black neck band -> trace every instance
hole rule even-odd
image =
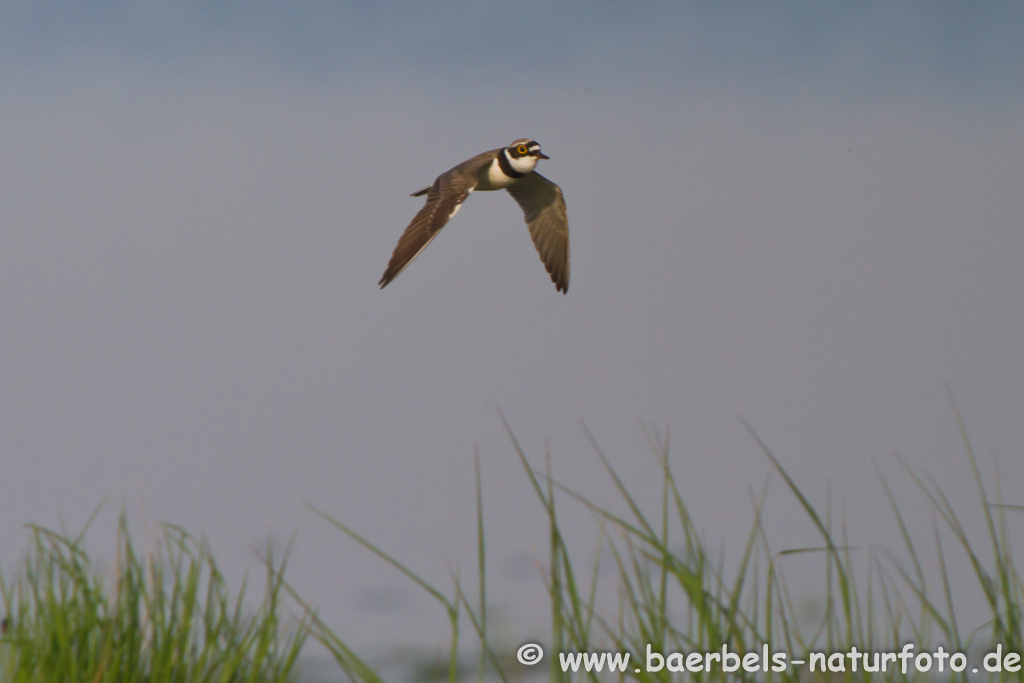
[[[507,155],[507,149],[502,149],[498,155],[498,160],[499,166],[504,174],[511,178],[520,179],[525,175],[517,171],[512,167]]]

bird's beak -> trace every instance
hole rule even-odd
[[[539,159],[550,159],[550,157],[546,155],[541,152],[537,152],[535,156]]]

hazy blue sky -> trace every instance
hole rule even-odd
[[[538,465],[547,443],[556,476],[607,503],[614,500],[578,422],[583,420],[630,482],[655,497],[659,482],[640,422],[671,427],[674,460],[690,504],[712,543],[735,544],[751,520],[748,489],[763,484],[769,465],[737,418],[747,419],[818,501],[830,482],[863,545],[895,542],[872,467],[895,452],[934,475],[965,508],[977,510],[947,393],[949,383],[987,468],[998,453],[1006,498],[1019,505],[1024,476],[1024,181],[1024,6],[1019,3],[630,3],[566,2],[46,3],[7,2],[0,17],[0,560],[10,568],[25,545],[24,522],[80,526],[104,496],[113,497],[92,539],[103,552],[120,499],[139,523],[169,520],[206,535],[232,576],[254,565],[250,544],[298,532],[291,577],[338,625],[357,617],[358,638],[404,625],[403,638],[431,638],[427,603],[301,506],[323,507],[438,581],[447,576],[446,562],[472,567],[474,444],[481,450],[497,602],[505,601],[515,630],[542,624],[545,614],[519,594],[542,598],[542,587],[522,566],[545,545],[542,519],[496,413],[499,405]],[[502,192],[475,195],[429,249],[384,292],[375,287],[395,242],[421,202],[408,196],[457,162],[521,136],[535,137],[550,157],[539,170],[564,188],[570,216],[573,282],[567,297],[554,292],[513,201]],[[780,486],[768,505],[779,548],[814,540]]]

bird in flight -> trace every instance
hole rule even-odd
[[[569,245],[567,211],[562,192],[558,186],[534,170],[539,160],[550,158],[541,152],[540,143],[523,137],[514,141],[509,146],[488,151],[475,156],[439,175],[431,185],[413,193],[412,197],[427,196],[425,204],[414,217],[399,239],[386,269],[378,284],[382,289],[393,280],[418,256],[457,212],[471,192],[506,189],[521,207],[531,237],[543,263],[558,291],[567,293],[569,282]]]

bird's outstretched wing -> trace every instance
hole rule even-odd
[[[427,195],[427,200],[400,237],[385,271],[378,284],[382,289],[398,276],[427,246],[456,212],[462,203],[474,189],[475,183],[462,186],[454,186],[452,181],[446,174],[438,177],[430,187],[416,192],[413,196]]]
[[[552,281],[558,290],[567,293],[570,273],[568,224],[566,206],[561,189],[555,184],[538,173],[532,172],[506,189],[521,207],[532,239]]]

